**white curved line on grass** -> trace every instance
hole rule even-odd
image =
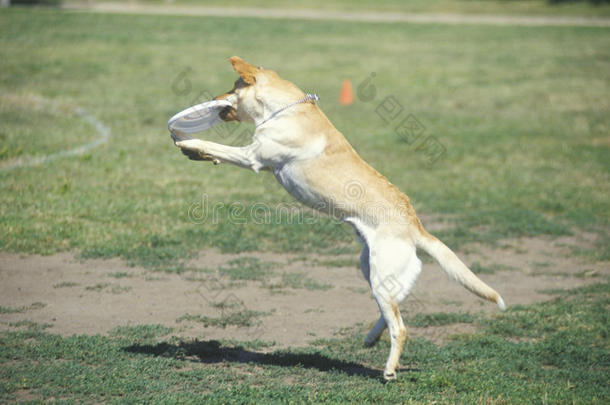
[[[37,166],[56,159],[71,156],[81,155],[99,146],[107,141],[111,134],[110,130],[107,126],[90,114],[84,109],[80,107],[76,107],[72,109],[78,116],[93,126],[99,135],[96,139],[88,143],[71,149],[33,158],[20,158],[13,162],[5,166],[0,166],[0,171],[6,171],[22,167],[26,167]]]

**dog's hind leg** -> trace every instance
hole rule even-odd
[[[375,345],[379,340],[384,330],[386,329],[387,325],[383,315],[381,315],[377,322],[369,332],[366,337],[364,343],[366,347],[371,347]]]
[[[370,281],[372,292],[380,309],[383,318],[388,327],[391,341],[391,348],[384,372],[384,379],[389,380],[396,378],[396,370],[406,337],[406,330],[398,306],[401,301],[407,296],[421,269],[421,263],[415,254],[415,247],[407,242],[395,239],[374,241],[370,247],[371,251],[370,258]],[[379,321],[370,334],[380,334],[383,329]]]
[[[368,245],[363,240],[363,246],[360,257],[360,261],[361,271],[366,281],[370,284],[370,253]]]
[[[382,314],[379,319],[372,329],[368,333],[364,343],[366,347],[371,347],[375,345],[379,340],[379,339],[386,327],[386,323]],[[368,245],[364,242],[363,248],[360,257],[361,270],[364,277],[370,286],[370,253]]]
[[[391,380],[396,378],[396,370],[406,337],[406,328],[403,323],[398,307],[398,302],[385,292],[382,286],[378,285],[373,288],[373,293],[380,309],[385,323],[388,327],[391,343],[390,353],[387,360],[383,375],[386,380]]]

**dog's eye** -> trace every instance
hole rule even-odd
[[[263,67],[261,66],[256,67],[259,69],[263,69]]]

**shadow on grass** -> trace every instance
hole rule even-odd
[[[294,367],[298,366],[310,369],[316,369],[323,372],[328,371],[338,371],[351,376],[362,376],[380,380],[383,372],[355,363],[334,359],[319,353],[294,353],[283,351],[267,353],[248,350],[240,346],[234,347],[223,346],[220,341],[210,340],[208,341],[182,342],[175,344],[170,344],[165,342],[154,345],[144,345],[136,344],[123,348],[126,352],[182,359],[193,356],[197,357],[200,362],[210,364],[223,362],[244,363],[255,363],[261,365],[271,365],[289,367]]]

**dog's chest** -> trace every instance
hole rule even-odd
[[[301,202],[312,207],[317,207],[323,202],[319,195],[312,188],[310,184],[308,184],[307,179],[301,166],[297,163],[287,163],[273,170],[275,176],[278,181],[291,195]]]

